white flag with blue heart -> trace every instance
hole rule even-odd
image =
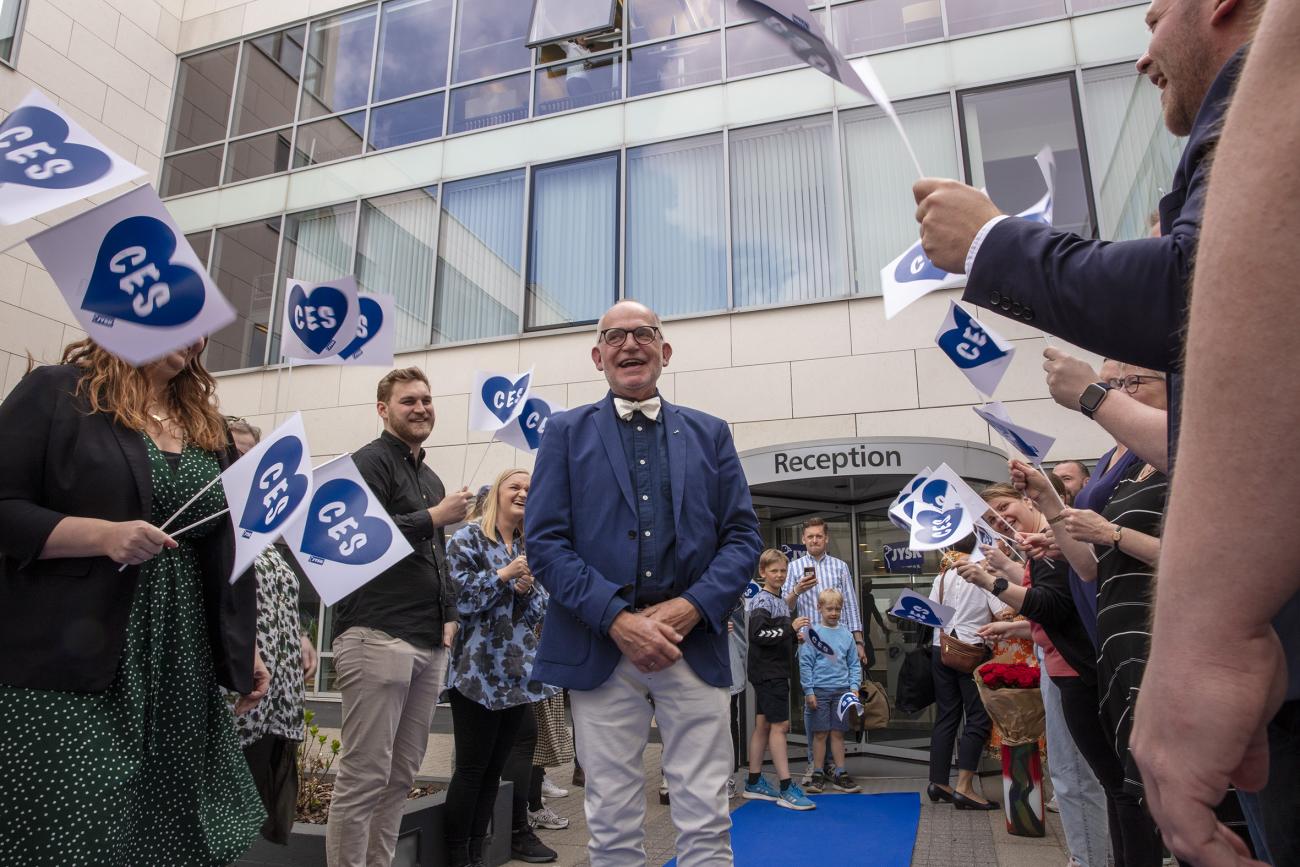
[[[0,223],[14,224],[105,191],[144,175],[144,170],[125,160],[97,140],[38,91],[32,90],[0,124]]]
[[[235,531],[235,563],[230,579],[232,583],[248,568],[262,551],[274,542],[307,504],[312,492],[312,469],[310,465],[310,452],[300,412],[295,414],[221,474],[221,478]]]
[[[942,629],[949,623],[955,614],[955,607],[942,604],[909,589],[903,589],[895,603],[889,612],[892,616],[913,621],[925,625]]]
[[[281,353],[285,358],[315,360],[337,355],[352,342],[357,332],[360,308],[355,277],[348,275],[333,280],[313,283],[292,278],[286,280]]]
[[[976,538],[976,545],[968,556],[969,562],[974,563],[987,559],[980,546],[995,546],[1000,535],[986,523],[982,517],[975,521],[973,530]]]
[[[964,286],[967,278],[965,274],[952,274],[939,269],[925,254],[919,240],[881,270],[882,293],[884,300],[886,319],[891,318],[915,301],[933,291]],[[1020,218],[1051,225],[1053,220],[1054,202],[1054,154],[1046,145],[1035,157],[1047,188],[1043,197],[1032,206],[1016,215]]]
[[[488,431],[495,433],[514,422],[522,413],[529,398],[533,373],[532,367],[527,372],[510,374],[476,370],[474,385],[470,395],[469,430]]]
[[[359,291],[357,295],[358,315],[353,338],[336,353],[313,359],[301,360],[304,365],[359,365],[392,367],[395,351],[395,298],[388,294]]]
[[[151,187],[140,187],[27,239],[29,244],[56,284],[84,330],[98,345],[132,365],[141,366],[214,333],[235,320],[236,312],[219,290],[159,198]]]
[[[1017,424],[1011,418],[1004,405],[998,401],[993,401],[981,406],[972,408],[976,414],[993,428],[1013,449],[1026,457],[1034,466],[1040,466],[1055,441],[1054,437]]]
[[[971,534],[975,520],[987,510],[984,501],[946,464],[940,464],[904,504],[912,522],[909,547],[921,551],[945,548]]]
[[[950,300],[950,309],[936,337],[937,345],[981,394],[991,398],[1009,367],[1015,351],[1014,346]]]
[[[843,721],[851,709],[856,708],[860,713],[862,709],[861,700],[856,692],[851,690],[843,693],[839,699],[836,711],[838,719]]]
[[[343,455],[315,469],[312,474],[313,492],[308,504],[287,527],[284,535],[303,570],[325,604],[330,605],[364,585],[394,564],[413,553],[413,549],[365,482],[350,455]]]
[[[536,452],[551,416],[564,411],[564,407],[559,406],[539,397],[528,397],[523,402],[522,408],[516,418],[495,432],[495,438],[518,449],[532,453]]]
[[[896,527],[910,533],[912,529],[912,508],[905,508],[913,494],[923,485],[931,472],[931,468],[927,466],[904,486],[888,508],[887,512],[889,519]]]

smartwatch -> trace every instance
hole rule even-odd
[[[993,595],[998,596],[1009,588],[1009,581],[1004,577],[999,577],[994,580],[991,592]]]
[[[1079,409],[1085,417],[1092,419],[1095,413],[1108,393],[1114,386],[1106,382],[1095,382],[1088,385],[1079,398]]]

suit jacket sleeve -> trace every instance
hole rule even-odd
[[[0,407],[0,554],[12,558],[21,570],[39,557],[51,532],[66,515],[40,505],[50,431],[61,389],[76,382],[60,376],[58,368],[40,368],[26,375]]]
[[[703,624],[709,632],[725,633],[728,613],[754,571],[762,544],[748,486],[728,427],[719,421],[715,439],[719,484],[718,547],[708,567],[682,594],[700,612]]]

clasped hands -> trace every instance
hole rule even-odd
[[[506,565],[497,571],[497,575],[502,582],[510,584],[515,593],[521,595],[526,595],[533,591],[534,578],[529,567],[525,556],[521,554],[517,556]]]
[[[609,630],[609,635],[621,652],[631,660],[638,670],[645,672],[662,671],[680,659],[681,653],[678,645],[700,620],[699,612],[689,600],[679,597],[646,608],[640,612],[625,610],[616,616]]]

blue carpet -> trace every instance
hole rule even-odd
[[[797,863],[853,865],[857,867],[910,867],[919,821],[920,801],[917,793],[873,794],[812,796],[816,810],[800,812],[782,808],[771,802],[749,800],[732,813],[733,826],[731,835],[736,867],[759,867]],[[677,867],[674,858],[664,867]]]

